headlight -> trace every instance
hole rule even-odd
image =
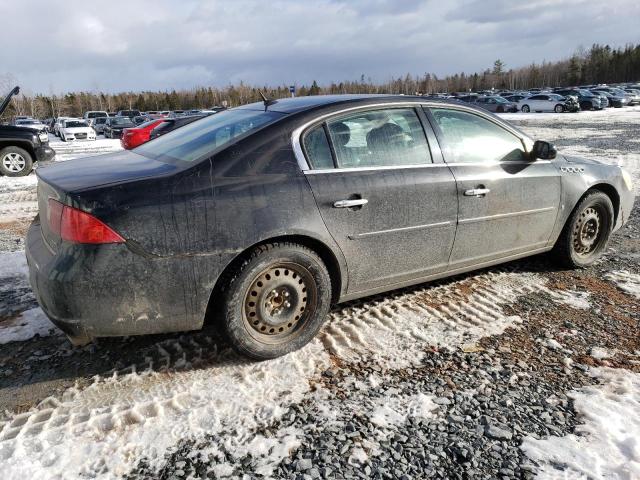
[[[631,191],[633,186],[632,178],[629,172],[623,168],[621,167],[620,167],[623,180],[627,188]]]
[[[48,135],[45,133],[40,133],[38,134],[39,140],[43,143],[44,143],[48,141]]]

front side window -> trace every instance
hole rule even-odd
[[[153,158],[168,161],[178,161],[193,162],[205,156],[239,136],[272,123],[286,115],[278,112],[243,109],[232,109],[210,116],[199,119],[162,136],[135,149],[136,153]]]
[[[522,141],[516,136],[494,123],[477,115],[452,109],[430,109],[441,132],[442,139],[445,152],[445,158],[448,163],[484,163],[500,161],[522,161],[527,159]]]
[[[422,125],[415,111],[411,108],[392,109],[361,112],[326,122],[332,144],[335,152],[338,166],[342,168],[415,165],[431,163],[430,151]]]

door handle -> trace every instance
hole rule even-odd
[[[464,191],[464,196],[469,196],[482,197],[489,193],[490,193],[490,189],[486,188],[474,188],[476,189],[471,189]]]
[[[346,208],[361,207],[367,204],[369,200],[362,198],[357,199],[342,200],[334,202],[333,207],[336,208]]]

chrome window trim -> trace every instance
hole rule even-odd
[[[482,162],[438,163],[428,164],[403,165],[393,166],[379,166],[357,167],[342,168],[320,169],[312,169],[302,172],[309,175],[335,173],[386,170],[412,169],[419,168],[448,167],[466,167],[470,166],[479,167],[492,167],[500,165],[537,164],[550,164],[551,160],[537,160],[529,162],[524,161]]]
[[[541,163],[541,159],[530,162],[519,162],[466,163],[462,162],[456,163],[438,163],[411,165],[383,166],[371,167],[355,167],[314,170],[308,163],[302,147],[302,136],[305,131],[316,124],[320,124],[330,118],[341,116],[346,113],[383,108],[417,108],[421,107],[454,109],[477,115],[491,122],[508,131],[521,140],[526,148],[528,140],[532,144],[533,140],[501,120],[478,110],[462,105],[437,103],[425,101],[399,101],[393,102],[379,103],[355,106],[342,109],[316,117],[293,130],[291,137],[292,148],[300,169],[305,174],[352,171],[418,168],[437,166],[482,165],[493,165],[503,163]]]

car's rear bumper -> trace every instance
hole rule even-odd
[[[79,245],[62,242],[57,253],[53,253],[43,239],[39,222],[37,218],[29,228],[26,241],[26,251],[30,281],[38,302],[51,321],[67,334],[74,343],[84,343],[96,337],[162,333],[198,329],[203,325],[211,286],[199,281],[195,272],[201,270],[196,259],[183,258],[179,259],[151,258],[132,252],[125,244]]]

